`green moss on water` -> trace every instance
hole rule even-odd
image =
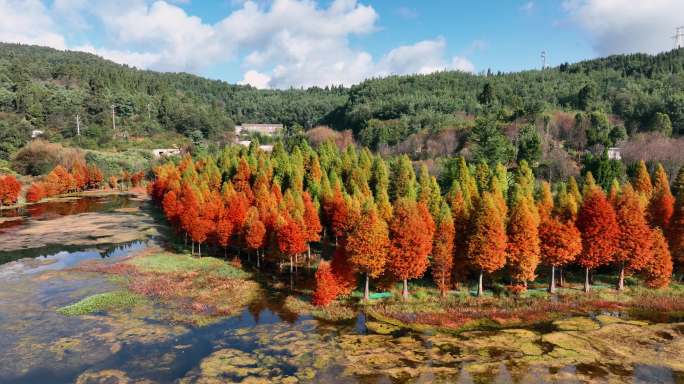
[[[219,259],[211,257],[199,257],[186,254],[161,253],[130,259],[127,263],[132,264],[144,272],[166,273],[201,272],[208,273],[221,278],[247,278],[249,274]]]
[[[124,309],[131,308],[145,301],[144,297],[125,291],[114,291],[93,295],[85,298],[73,304],[57,309],[57,312],[66,316],[79,316],[104,311],[120,310]]]

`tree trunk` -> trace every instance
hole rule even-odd
[[[589,291],[590,293],[590,280],[589,275],[590,277],[590,272],[589,268],[585,268],[585,277],[584,292],[588,293]]]
[[[227,259],[227,247],[223,247],[224,249],[224,259]]]
[[[311,248],[310,244],[307,244],[307,263],[309,262],[311,255]]]
[[[191,241],[191,255],[195,256],[194,255],[194,241]]]
[[[617,286],[617,290],[620,291],[624,290],[624,282],[625,268],[625,264],[626,263],[622,262],[620,267],[620,271],[619,278]]]
[[[289,257],[290,270],[290,274],[294,273],[293,272],[293,258],[291,254]]]
[[[407,279],[403,279],[403,285],[402,296],[403,300],[408,300],[409,296],[408,288]]]
[[[564,276],[564,270],[561,266],[561,268],[559,268],[559,282],[558,286],[561,287],[563,287],[565,283]]]
[[[478,285],[477,296],[482,296],[483,294],[483,272],[481,269],[479,276]]]
[[[198,243],[198,250],[199,258],[201,258],[202,257],[201,252],[201,243]]]
[[[591,271],[589,273],[589,282],[592,286],[594,283],[594,273],[595,272]]]
[[[366,274],[364,295],[364,299],[366,302],[369,301],[369,274],[367,271]]]
[[[551,278],[549,288],[549,293],[555,293],[556,289],[555,278],[555,267],[553,264],[551,267]]]

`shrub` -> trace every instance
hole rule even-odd
[[[10,175],[6,175],[4,176],[0,176],[0,206],[5,205],[9,205],[14,204],[17,202],[21,188],[21,184],[14,176]]]

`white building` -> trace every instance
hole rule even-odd
[[[44,133],[44,131],[43,130],[39,130],[35,129],[36,130],[32,130],[31,134],[31,138],[35,139],[43,135]]]
[[[613,160],[621,160],[621,153],[620,148],[616,147],[611,147],[607,149],[607,153],[608,159]]]
[[[235,126],[235,134],[239,135],[244,132],[245,133],[259,133],[265,135],[271,136],[276,134],[283,129],[283,124],[243,124],[241,125]]]
[[[154,157],[157,158],[164,157],[177,156],[181,155],[181,150],[178,148],[163,148],[159,149],[153,149],[152,152]]]

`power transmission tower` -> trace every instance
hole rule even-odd
[[[541,52],[541,58],[542,64],[541,68],[543,71],[546,67],[546,51],[544,50],[542,51]]]
[[[675,40],[675,49],[683,48],[681,47],[684,46],[684,26],[680,26],[676,28],[676,32],[674,36],[671,37]]]

